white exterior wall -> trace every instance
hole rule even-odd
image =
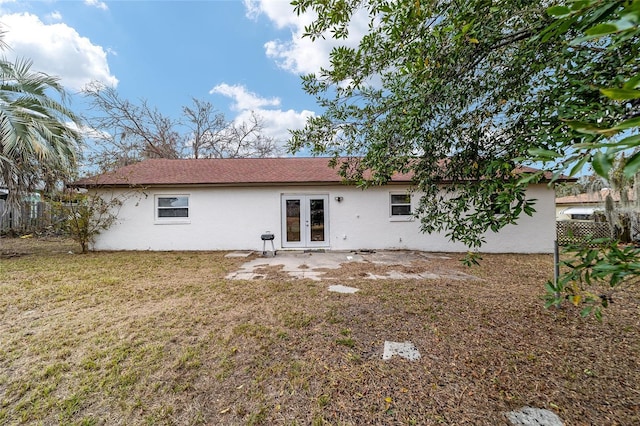
[[[148,189],[144,193],[130,196],[119,211],[117,223],[97,237],[95,250],[262,250],[261,234],[270,230],[275,236],[275,249],[282,249],[281,196],[295,194],[312,195],[328,195],[329,236],[327,249],[338,250],[371,249],[410,249],[427,251],[466,252],[467,248],[459,243],[453,244],[440,234],[424,234],[419,231],[419,221],[396,220],[390,217],[390,193],[402,193],[408,187],[395,185],[362,190],[351,186],[293,187],[158,188]],[[555,192],[545,185],[531,185],[527,196],[537,199],[534,217],[523,215],[517,225],[506,227],[498,233],[489,232],[481,251],[499,253],[552,253],[555,236]],[[155,219],[155,199],[156,195],[189,195],[189,218],[183,223],[160,224]],[[413,194],[413,205],[417,204],[419,194]],[[336,197],[343,197],[341,202],[336,201]]]
[[[572,205],[556,205],[556,221],[560,221],[571,220],[571,216],[563,213],[567,208],[572,207],[574,206]]]

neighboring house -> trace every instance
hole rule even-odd
[[[599,211],[604,212],[605,208],[605,199],[610,193],[616,205],[620,203],[620,193],[607,188],[596,192],[586,193],[556,198],[556,221],[577,220],[582,220],[593,221],[595,212]],[[629,191],[629,201],[634,201],[633,191]]]
[[[430,251],[466,252],[464,244],[450,242],[443,234],[426,234],[419,232],[420,222],[411,215],[421,194],[409,192],[412,177],[398,174],[385,186],[362,189],[343,183],[336,170],[329,167],[327,158],[262,158],[258,159],[216,159],[148,160],[96,177],[75,182],[71,187],[92,189],[106,196],[118,196],[125,200],[118,213],[118,222],[97,237],[93,250],[262,250],[261,234],[272,232],[276,249],[320,249],[343,250],[374,249],[410,249]],[[545,183],[530,185],[527,197],[537,200],[533,217],[523,215],[516,225],[509,225],[498,233],[488,232],[482,252],[548,253],[553,251],[555,235],[554,190]]]

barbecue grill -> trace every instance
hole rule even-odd
[[[276,254],[276,249],[275,251],[274,241],[275,235],[268,231],[260,236],[263,242],[263,246],[262,255],[265,256],[267,255],[266,248],[266,242],[269,241],[271,242],[272,252],[274,257]]]

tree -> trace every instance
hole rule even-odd
[[[369,30],[356,48],[341,46],[332,49],[330,67],[303,77],[303,89],[316,96],[325,113],[309,119],[305,128],[293,133],[291,148],[309,147],[313,153],[357,157],[341,170],[344,175],[364,186],[386,183],[394,172],[414,172],[416,189],[424,193],[417,212],[424,232],[444,231],[451,240],[460,241],[475,249],[482,245],[486,230],[496,231],[513,222],[523,213],[532,214],[534,201],[526,198],[526,184],[518,173],[517,159],[527,155],[528,150],[546,143],[538,138],[539,130],[548,119],[545,82],[536,83],[548,70],[547,64],[557,64],[562,54],[553,43],[532,46],[530,41],[550,20],[541,1],[508,1],[495,5],[486,0],[405,2],[343,0],[327,1],[301,0],[293,3],[299,13],[313,11],[319,17],[306,28],[307,36],[316,38],[328,33],[339,39],[348,35],[348,24],[354,13],[364,10],[369,14]],[[372,170],[371,177],[366,179],[363,171]]]
[[[296,150],[307,146],[313,153],[354,156],[355,160],[342,164],[342,174],[364,186],[386,183],[394,172],[414,172],[416,188],[424,192],[418,212],[424,232],[445,231],[450,239],[461,241],[473,248],[481,247],[486,230],[496,231],[533,209],[533,200],[526,199],[526,186],[543,178],[543,172],[521,175],[517,165],[549,160],[549,171],[574,175],[590,163],[598,174],[606,177],[612,165],[612,154],[640,144],[640,135],[629,136],[613,144],[605,139],[639,127],[638,108],[640,77],[638,58],[638,17],[640,1],[582,0],[554,6],[546,1],[431,0],[415,2],[391,2],[384,0],[297,0],[293,2],[296,13],[312,12],[318,17],[306,27],[306,36],[314,39],[330,35],[338,40],[349,37],[349,24],[356,14],[367,14],[369,21],[368,31],[356,47],[338,46],[331,51],[329,67],[303,77],[303,89],[317,98],[325,113],[309,119],[305,128],[293,133],[290,148]],[[627,174],[640,168],[640,153],[627,161]],[[370,178],[362,172],[371,169]]]
[[[64,218],[63,227],[69,236],[80,245],[82,253],[87,253],[96,238],[102,231],[106,230],[114,224],[117,219],[117,214],[126,197],[113,195],[109,196],[105,194],[99,195],[94,192],[77,193],[74,189],[62,194],[62,199],[55,204],[61,214]]]
[[[212,104],[208,102],[193,98],[193,106],[183,106],[183,114],[186,118],[186,124],[190,131],[191,137],[191,146],[194,158],[204,158],[212,154],[212,150],[216,154],[217,141],[224,137],[228,124],[224,114],[217,112]]]
[[[603,1],[590,0],[557,5],[548,9],[548,13],[558,19],[538,35],[543,40],[552,37],[563,37],[568,50],[574,53],[587,52],[585,66],[593,69],[599,67],[605,71],[595,75],[591,82],[581,80],[582,88],[593,96],[595,100],[589,104],[580,103],[575,92],[566,93],[561,99],[565,112],[564,122],[570,141],[562,140],[551,150],[536,150],[534,159],[554,163],[556,170],[571,170],[571,175],[578,171],[586,164],[591,164],[595,172],[603,178],[630,179],[640,170],[640,135],[640,119],[638,109],[640,102],[640,66],[637,61],[640,32],[640,1]],[[625,159],[624,164],[617,176],[610,176],[619,152],[632,151],[631,156]]]
[[[25,59],[18,59],[12,63],[0,57],[0,185],[9,189],[8,206],[16,206],[26,194],[38,188],[48,190],[53,189],[58,182],[69,180],[76,171],[77,162],[81,138],[77,130],[80,126],[80,119],[65,104],[65,91],[58,78],[31,70],[32,61]],[[2,34],[0,31],[0,48],[6,48],[1,39]],[[51,96],[58,96],[58,100]]]
[[[607,181],[592,171],[588,174],[584,174],[578,178],[576,182],[565,182],[555,185],[556,197],[561,197],[586,193],[593,193],[601,191],[603,189],[608,187]]]
[[[127,100],[120,97],[115,88],[104,86],[98,83],[92,83],[83,91],[90,100],[92,109],[96,111],[95,115],[88,120],[96,131],[96,137],[93,138],[98,152],[88,160],[98,165],[102,170],[109,170],[134,163],[146,158],[179,158],[183,155],[184,147],[184,140],[175,130],[176,120],[170,118],[150,106],[144,101],[139,105],[134,104]]]
[[[191,149],[193,158],[226,158],[249,157],[265,157],[279,154],[279,149],[274,138],[269,137],[265,135],[262,119],[253,111],[248,122],[237,123],[228,121],[223,113],[218,112],[211,103],[193,98],[193,105],[183,107],[184,124],[190,131],[187,144]]]
[[[193,105],[183,107],[183,120],[172,119],[151,106],[143,100],[139,105],[122,98],[114,88],[93,83],[84,91],[96,113],[89,121],[96,130],[94,142],[97,152],[92,155],[92,162],[97,163],[103,171],[134,163],[147,158],[213,158],[258,157],[277,155],[279,151],[275,140],[265,135],[262,120],[256,113],[252,114],[248,122],[239,123],[228,121],[224,115],[216,110],[211,103],[193,98]]]
[[[637,60],[640,34],[640,1],[598,1],[590,0],[556,5],[547,11],[557,19],[539,35],[543,38],[565,36],[567,46],[575,51],[594,52],[592,62],[601,64],[607,72],[595,79],[590,89],[599,96],[592,104],[582,104],[569,94],[563,100],[563,104],[570,113],[565,120],[566,125],[563,130],[570,137],[548,150],[533,150],[536,159],[553,164],[556,171],[569,170],[572,175],[589,163],[598,175],[609,180],[613,187],[619,191],[623,202],[631,188],[637,193],[638,189],[637,175],[640,170],[640,116],[638,109],[640,102],[640,65]],[[637,285],[640,281],[640,250],[632,245],[620,247],[617,238],[591,241],[596,247],[570,247],[566,252],[572,256],[563,262],[566,271],[554,282],[547,282],[547,306],[558,305],[565,299],[582,308],[581,313],[586,316],[592,313],[599,319],[611,300],[611,292],[629,285]],[[614,211],[612,199],[608,196],[605,213],[611,225],[621,220],[631,227],[638,224],[638,204],[623,214]]]

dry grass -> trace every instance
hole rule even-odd
[[[544,310],[540,298],[552,267],[550,256],[492,255],[470,271],[454,260],[433,259],[431,267],[470,272],[483,280],[350,280],[346,284],[362,289],[355,295],[328,293],[327,283],[288,279],[282,274],[255,281],[228,281],[223,278],[244,260],[224,258],[224,253],[155,252],[68,254],[77,248],[65,241],[0,240],[0,424],[230,424],[343,425],[506,424],[503,412],[529,405],[554,410],[569,425],[628,425],[640,423],[640,292],[634,290],[617,295],[602,324],[581,318],[572,308]],[[424,355],[420,361],[381,360],[383,341],[412,341]],[[360,276],[352,264],[341,272]]]

